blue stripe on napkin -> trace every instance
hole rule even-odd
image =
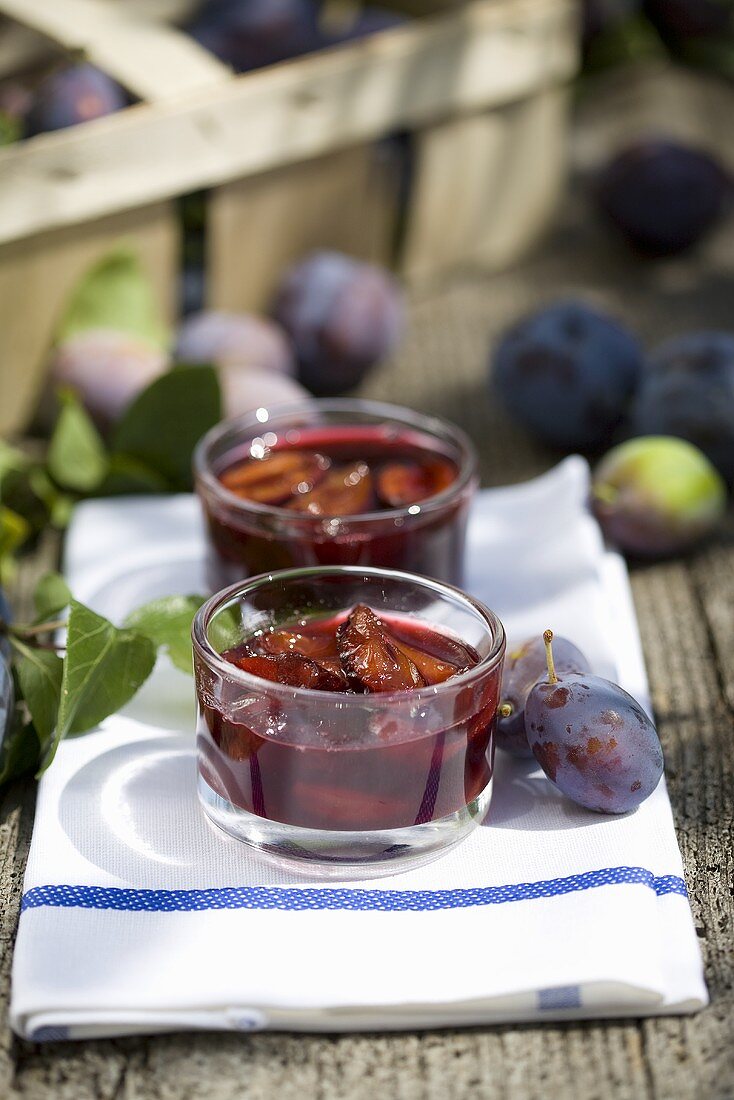
[[[22,910],[48,906],[53,907],[142,912],[185,912],[218,909],[337,910],[393,912],[398,911],[429,911],[463,908],[553,897],[609,885],[645,885],[659,896],[669,894],[688,896],[683,878],[673,875],[655,876],[649,870],[639,867],[612,867],[559,878],[499,886],[444,890],[389,890],[344,888],[242,887],[178,890],[160,890],[60,884],[33,887],[23,895]]]

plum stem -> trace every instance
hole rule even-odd
[[[499,715],[503,718],[507,718],[512,715],[513,711],[511,704],[504,702],[506,703],[501,704],[498,710]]]
[[[543,634],[548,672],[548,683],[553,684],[558,683],[558,677],[556,673],[555,668],[552,649],[553,631],[548,628]]]

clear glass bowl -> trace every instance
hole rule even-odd
[[[251,576],[276,569],[321,565],[354,565],[406,569],[455,584],[462,584],[466,527],[470,503],[478,486],[476,451],[467,436],[455,425],[398,407],[354,399],[313,400],[265,409],[215,426],[201,441],[194,456],[195,481],[206,519],[208,545],[207,567],[211,591]],[[448,458],[457,468],[456,478],[445,490],[415,505],[348,516],[315,516],[243,499],[224,488],[218,476],[237,459],[247,458],[255,450],[281,445],[299,446],[327,444],[331,435],[343,441],[352,427],[360,445],[384,452],[386,458],[406,444],[430,455]]]
[[[405,573],[355,567],[326,567],[278,572],[235,585],[211,598],[198,612],[192,627],[198,708],[197,739],[199,797],[208,816],[227,833],[294,867],[341,877],[386,874],[433,857],[462,840],[485,816],[491,796],[495,730],[505,644],[503,625],[491,610],[449,585]],[[241,670],[220,655],[261,631],[302,621],[329,620],[362,602],[389,619],[407,619],[413,631],[423,625],[471,644],[481,656],[478,664],[444,682],[412,691],[369,694],[348,694],[296,688],[266,681]]]

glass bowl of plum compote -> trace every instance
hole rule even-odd
[[[275,406],[218,425],[201,440],[194,458],[197,491],[203,504],[208,534],[208,576],[212,592],[249,576],[276,569],[322,565],[358,565],[405,569],[461,585],[467,515],[477,485],[476,456],[473,445],[460,429],[448,423],[393,406],[353,399],[334,399]]]
[[[198,709],[197,734],[199,795],[208,817],[226,832],[293,868],[338,877],[363,877],[394,872],[436,856],[461,840],[485,817],[491,794],[496,718],[505,645],[504,629],[493,612],[452,586],[408,573],[360,567],[316,567],[271,573],[234,585],[213,597],[199,610],[192,626]]]

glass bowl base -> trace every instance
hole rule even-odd
[[[487,813],[491,798],[492,780],[472,802],[453,814],[437,820],[396,829],[353,831],[321,830],[280,823],[250,813],[236,806],[215,792],[199,772],[198,789],[201,805],[209,819],[225,833],[257,850],[268,862],[309,877],[329,878],[337,880],[374,878],[396,874],[431,862],[459,844],[482,822]]]

